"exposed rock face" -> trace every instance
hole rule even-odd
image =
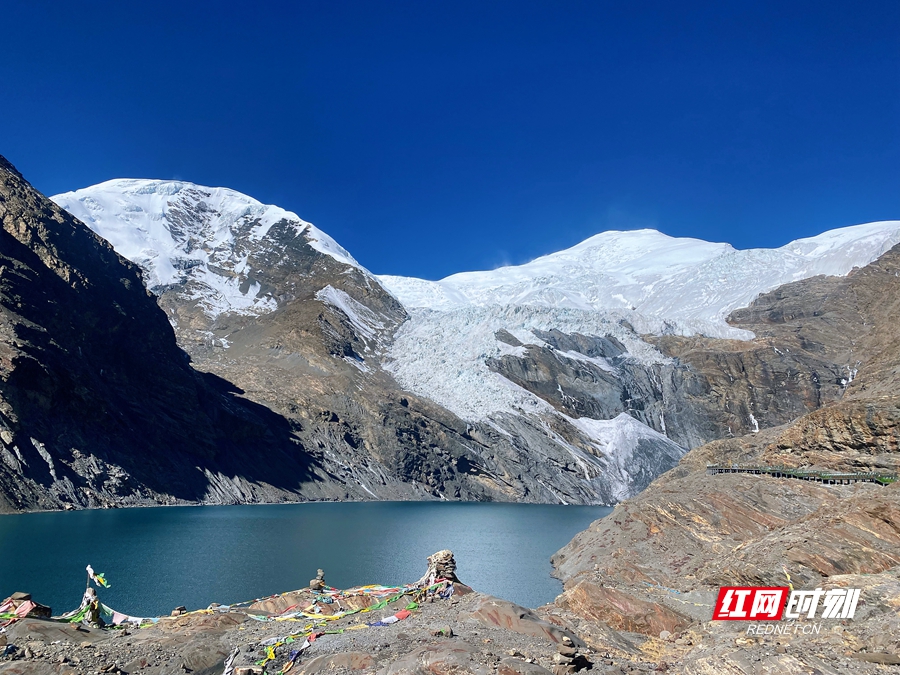
[[[571,640],[579,646],[584,646],[583,642],[573,634],[539,617],[532,611],[505,600],[485,595],[477,604],[471,614],[471,618],[486,626],[497,627],[515,632],[540,638],[558,644],[562,644],[565,637]]]
[[[582,581],[566,593],[563,606],[581,616],[607,625],[617,630],[655,635],[665,631],[675,632],[686,628],[691,622],[690,618],[658,603],[648,602],[611,588],[605,588],[589,581]]]
[[[613,335],[593,336],[576,333],[567,334],[555,329],[550,331],[533,330],[534,334],[544,345],[525,345],[515,354],[488,359],[486,363],[490,369],[543,400],[566,417],[609,420],[625,413],[685,448],[690,448],[726,434],[728,429],[715,402],[701,400],[711,387],[701,369],[660,354],[656,360],[635,358]],[[661,461],[648,472],[652,478],[672,467],[681,453],[673,457],[658,450],[653,453]],[[637,481],[631,495],[643,489],[648,483]],[[715,340],[718,346],[727,341]],[[634,333],[633,340],[641,339]]]
[[[655,480],[643,494],[619,504],[610,516],[593,524],[553,558],[566,590],[557,603],[588,620],[620,625],[646,618],[645,602],[690,615],[699,624],[688,631],[704,649],[681,649],[675,672],[696,673],[744,672],[762,657],[771,671],[796,672],[817,668],[825,672],[861,672],[861,661],[848,666],[845,656],[864,650],[896,654],[900,643],[876,645],[879,635],[895,631],[897,586],[900,575],[900,484],[832,485],[746,474],[705,475],[706,463],[799,466],[833,470],[898,472],[900,464],[897,442],[900,397],[892,395],[899,383],[896,348],[900,286],[900,250],[894,249],[872,264],[844,278],[816,278],[782,287],[732,316],[733,323],[754,329],[758,339],[743,346],[741,359],[768,343],[770,351],[795,354],[800,363],[832,364],[812,386],[803,384],[808,395],[821,396],[828,404],[789,423],[740,437],[717,441],[690,451],[676,468]],[[764,639],[746,638],[728,622],[709,622],[717,588],[722,585],[788,585],[788,576],[796,588],[861,587],[865,608],[819,641],[803,636],[807,649],[772,654]],[[711,341],[665,337],[663,347],[693,365],[709,353]],[[762,408],[759,392],[734,387],[729,393]],[[584,588],[601,588],[603,592],[592,600]],[[658,625],[637,629],[650,636]],[[829,652],[832,662],[822,662],[822,650]],[[607,595],[615,594],[619,601],[611,604]]]
[[[0,510],[188,502],[278,501],[302,491],[311,496],[339,496],[345,493],[291,432],[290,422],[268,409],[235,396],[221,379],[193,371],[165,316],[143,285],[139,268],[116,254],[111,246],[63,210],[37,193],[7,161],[0,158],[0,467]]]

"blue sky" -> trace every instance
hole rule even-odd
[[[466,2],[254,2],[52,3],[34,0],[4,2],[4,57],[0,62],[0,150],[46,195],[118,177],[174,178],[230,187],[294,211],[329,232],[373,272],[438,278],[454,272],[521,263],[608,229],[656,228],[668,234],[732,242],[736,247],[775,246],[831,228],[900,216],[900,2],[859,2]]]

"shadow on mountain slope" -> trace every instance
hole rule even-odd
[[[6,509],[50,508],[189,501],[274,501],[299,498],[312,485],[315,498],[328,497],[319,490],[328,475],[293,435],[287,419],[239,396],[240,391],[222,379],[194,371],[186,354],[178,347],[166,316],[143,286],[139,270],[77,220],[35,191],[8,162],[0,158],[0,461],[0,485],[6,495]]]

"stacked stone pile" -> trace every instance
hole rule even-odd
[[[557,649],[557,653],[553,659],[555,664],[552,669],[553,675],[572,675],[573,673],[592,668],[592,664],[585,655],[581,654],[575,646],[572,640],[567,637],[563,637],[562,642]]]
[[[444,579],[453,582],[460,582],[456,575],[456,562],[452,551],[448,550],[441,550],[427,558],[428,568],[424,576],[416,582],[415,586],[430,586],[434,584],[437,579]]]
[[[324,571],[318,568],[316,577],[310,581],[310,589],[313,591],[321,591],[325,589],[326,585],[324,578]]]

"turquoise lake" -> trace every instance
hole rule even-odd
[[[329,585],[342,588],[366,584],[398,585],[413,582],[425,572],[427,555],[449,547],[456,556],[459,578],[476,589],[532,608],[553,600],[562,587],[551,575],[550,556],[590,523],[612,511],[606,507],[481,503],[415,502],[376,502],[148,508],[24,514],[0,516],[0,600],[15,591],[25,591],[58,614],[78,606],[84,589],[87,563],[106,575],[112,587],[98,591],[104,603],[120,611],[137,616],[162,616],[181,604],[192,610],[217,602],[229,604],[305,587],[321,567]]]

